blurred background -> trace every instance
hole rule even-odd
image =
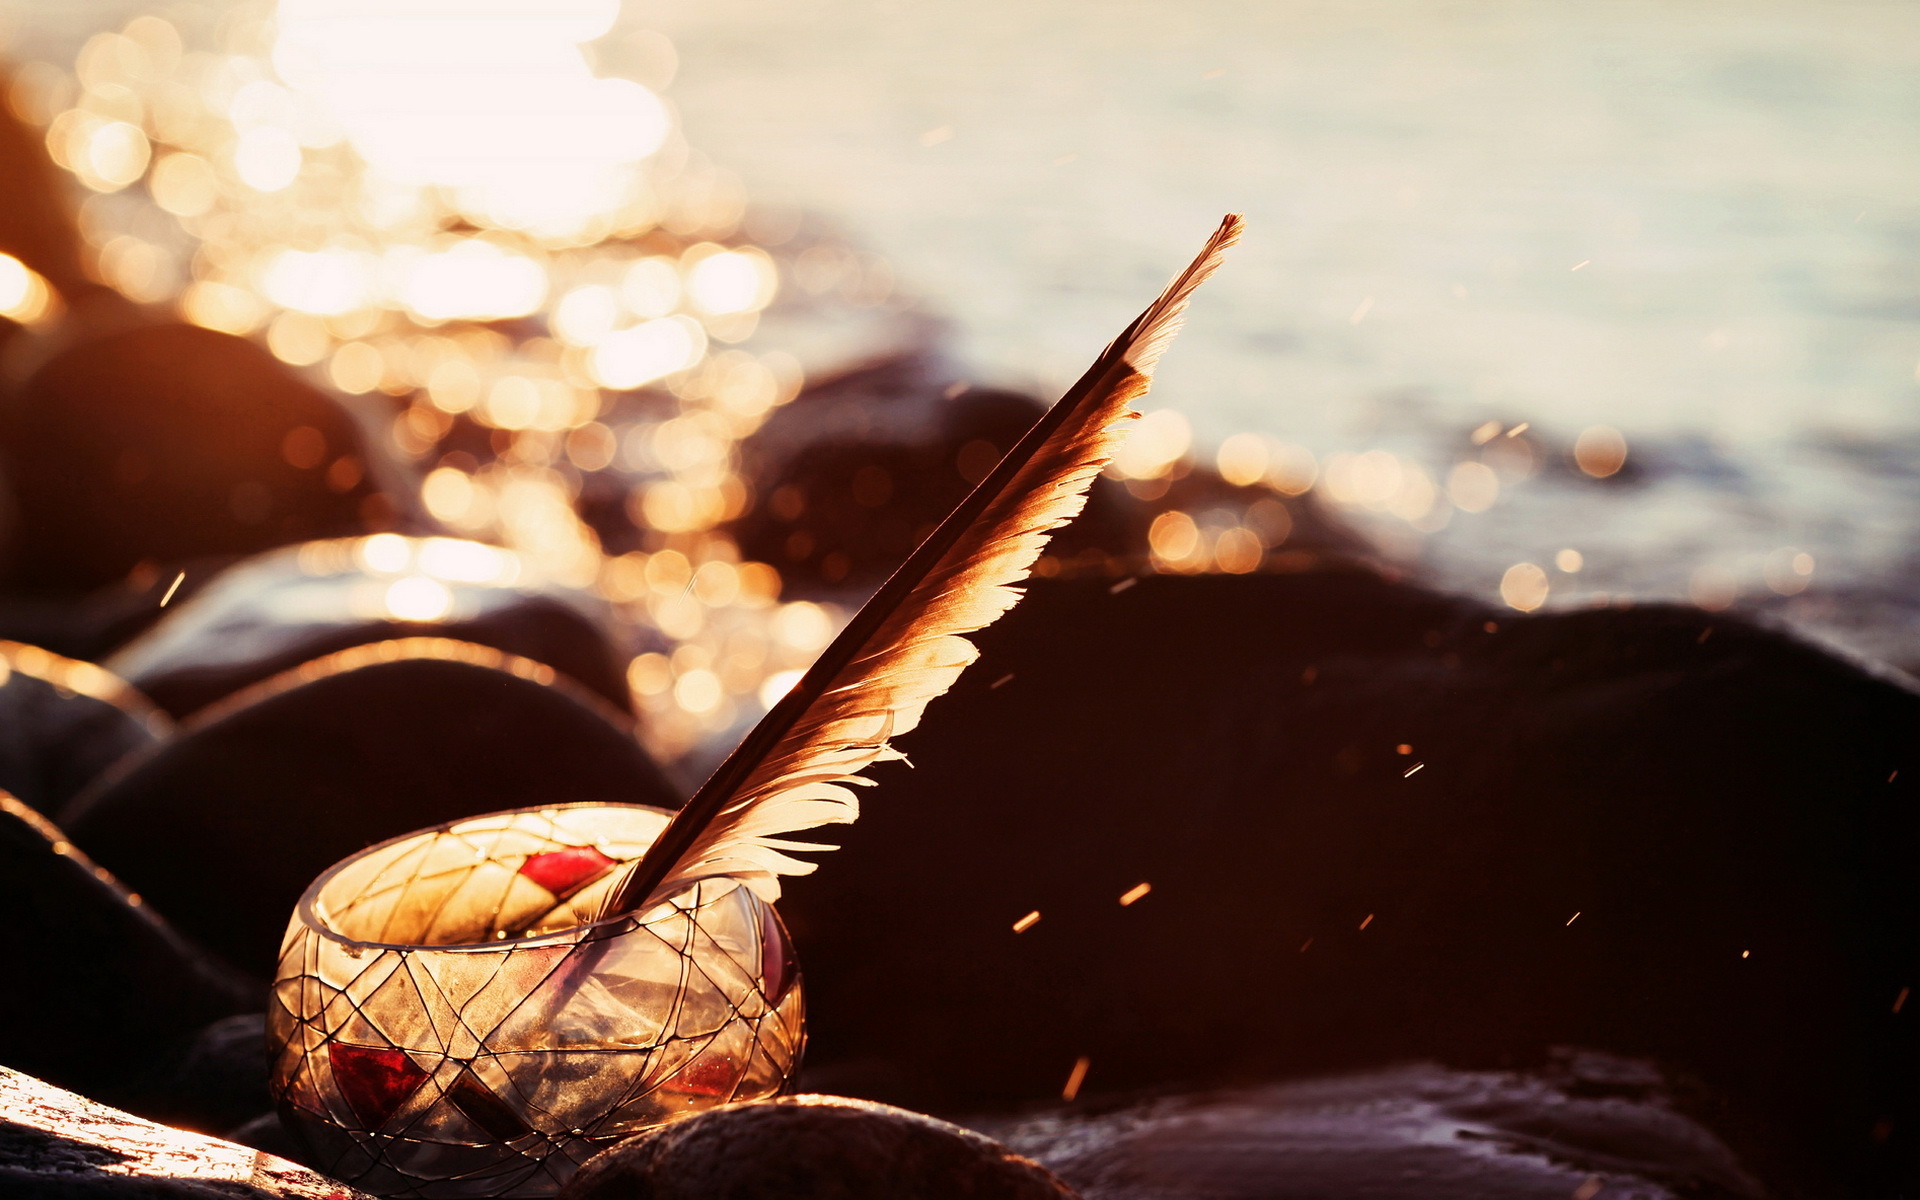
[[[1193,469],[1324,505],[1361,530],[1394,570],[1522,610],[1673,599],[1747,612],[1911,671],[1920,659],[1920,8],[1898,3],[1619,3],[1083,4],[554,0],[10,3],[0,13],[15,74],[7,100],[60,166],[102,279],[128,298],[260,343],[331,389],[388,403],[392,450],[421,474],[425,509],[452,530],[512,548],[552,578],[595,591],[665,639],[632,651],[628,676],[654,749],[671,760],[753,718],[831,634],[850,603],[783,593],[780,565],[750,561],[725,529],[754,499],[736,448],[803,388],[862,363],[929,347],[954,384],[1057,394],[1195,249],[1225,210],[1246,212],[1250,236],[1199,302],[1118,475],[1144,500]],[[1233,509],[1154,519],[1154,569],[1252,571],[1285,536]],[[0,261],[0,309],[31,325],[57,305],[37,275]],[[431,619],[444,591],[394,593],[395,614]]]

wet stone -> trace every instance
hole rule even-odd
[[[134,751],[152,746],[171,726],[134,688],[92,664],[73,661],[32,646],[0,641],[0,788],[44,812],[57,810],[116,761]]]
[[[789,590],[800,596],[874,587],[883,580],[1024,434],[1043,409],[1037,400],[1019,393],[973,389],[948,397],[951,371],[934,358],[914,356],[860,368],[807,391],[780,409],[742,447],[744,473],[756,481],[757,504],[731,527],[744,557],[777,565]],[[1146,523],[1111,481],[1097,480],[1084,514],[1056,535],[1051,553],[1069,556],[1084,549],[1142,542]]]
[[[982,1128],[1058,1173],[1090,1200],[1266,1200],[1274,1196],[1319,1200],[1563,1200],[1756,1200],[1767,1193],[1717,1137],[1675,1109],[1657,1069],[1590,1053],[1535,1073],[1451,1070],[1426,1064],[1224,1091],[1172,1096],[1089,1112],[1068,1110],[982,1123]],[[1623,1093],[1590,1094],[1582,1070],[1599,1064],[1636,1069],[1647,1081]]]
[[[222,1140],[150,1122],[58,1088],[26,1074],[0,1066],[0,1196],[54,1200],[372,1200],[366,1194],[285,1159]]]
[[[1699,1082],[1715,1100],[1700,1111],[1762,1179],[1804,1180],[1810,1195],[1920,1183],[1920,1025],[1892,1011],[1920,947],[1920,803],[1920,696],[1910,684],[1737,619],[1673,605],[1517,615],[1356,572],[1146,578],[1116,594],[1105,580],[1036,580],[1021,605],[977,638],[983,657],[900,746],[914,765],[882,764],[860,822],[835,835],[843,848],[781,900],[810,984],[809,1085],[951,1113],[1058,1097],[1077,1057],[1091,1058],[1087,1087],[1112,1091],[1281,1077],[1427,1057],[1457,1065],[1524,1064],[1569,1043],[1649,1056]],[[1017,936],[1008,925],[1034,909],[1046,919]],[[1124,907],[1116,899],[1144,880],[1152,892]]]
[[[1041,1166],[974,1132],[921,1114],[874,1103],[837,1097],[808,1095],[716,1108],[620,1143],[591,1159],[561,1192],[562,1200],[793,1200],[891,1200],[905,1195],[927,1200],[1070,1200],[1075,1194]]]
[[[418,639],[355,648],[299,670],[189,722],[175,739],[143,755],[67,808],[71,836],[184,929],[246,969],[270,977],[288,916],[307,884],[334,863],[371,843],[466,816],[541,803],[607,801],[677,807],[679,798],[638,744],[626,716],[540,666],[463,643]]]
[[[185,715],[290,668],[349,647],[407,636],[440,636],[472,642],[548,665],[619,709],[630,708],[630,696],[609,633],[613,621],[605,602],[538,576],[532,564],[510,551],[462,539],[383,536],[377,539],[338,539],[283,548],[244,561],[218,574],[189,599],[175,602],[158,623],[105,662],[174,716]]]
[[[400,476],[369,448],[376,445],[341,401],[307,383],[253,342],[198,327],[158,323],[136,313],[104,316],[39,349],[43,357],[16,389],[0,396],[0,458],[18,522],[0,557],[0,577],[10,591],[31,594],[84,592],[120,581],[139,564],[252,553],[291,542],[362,532],[392,519]],[[305,439],[317,452],[289,455],[288,447]]]
[[[70,837],[14,798],[0,795],[0,974],[0,1061],[89,1093],[131,1103],[154,1099],[153,1078],[169,1074],[184,1047],[209,1022],[260,1004],[260,983],[235,976],[164,922],[74,847]]]

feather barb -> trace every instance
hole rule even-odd
[[[801,679],[717,769],[608,898],[602,917],[652,908],[702,878],[731,875],[768,900],[778,897],[780,875],[810,873],[816,866],[781,852],[830,848],[778,836],[856,819],[859,807],[852,786],[871,784],[859,774],[872,763],[902,758],[889,742],[916,727],[927,704],[947,690],[979,653],[965,636],[989,625],[1019,601],[1018,588],[1054,531],[1079,515],[1093,480],[1110,459],[1163,351],[1176,334],[1189,299],[1241,234],[1241,217],[1229,214],[1193,263],[1115,341],[873,596]]]

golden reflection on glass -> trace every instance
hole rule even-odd
[[[635,806],[571,805],[480,816],[383,843],[337,864],[306,891],[289,925],[269,1003],[270,1089],[315,1167],[379,1194],[429,1197],[550,1196],[594,1153],[622,1137],[719,1104],[774,1095],[797,1066],[803,1040],[803,992],[787,935],[772,908],[729,880],[705,881],[645,914],[594,921],[621,864],[643,855],[669,814]]]

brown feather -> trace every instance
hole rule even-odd
[[[832,848],[777,836],[856,819],[859,805],[850,785],[871,784],[858,773],[874,762],[901,757],[889,740],[916,727],[927,704],[948,689],[979,653],[964,635],[986,627],[1018,602],[1023,581],[1053,531],[1079,515],[1093,480],[1110,458],[1163,350],[1177,331],[1188,300],[1241,234],[1241,218],[1229,214],[1198,257],[1112,345],[875,594],[802,678],[703,785],[609,899],[602,916],[650,909],[703,877],[734,876],[765,899],[778,898],[780,874],[809,874],[817,866],[781,852]]]

